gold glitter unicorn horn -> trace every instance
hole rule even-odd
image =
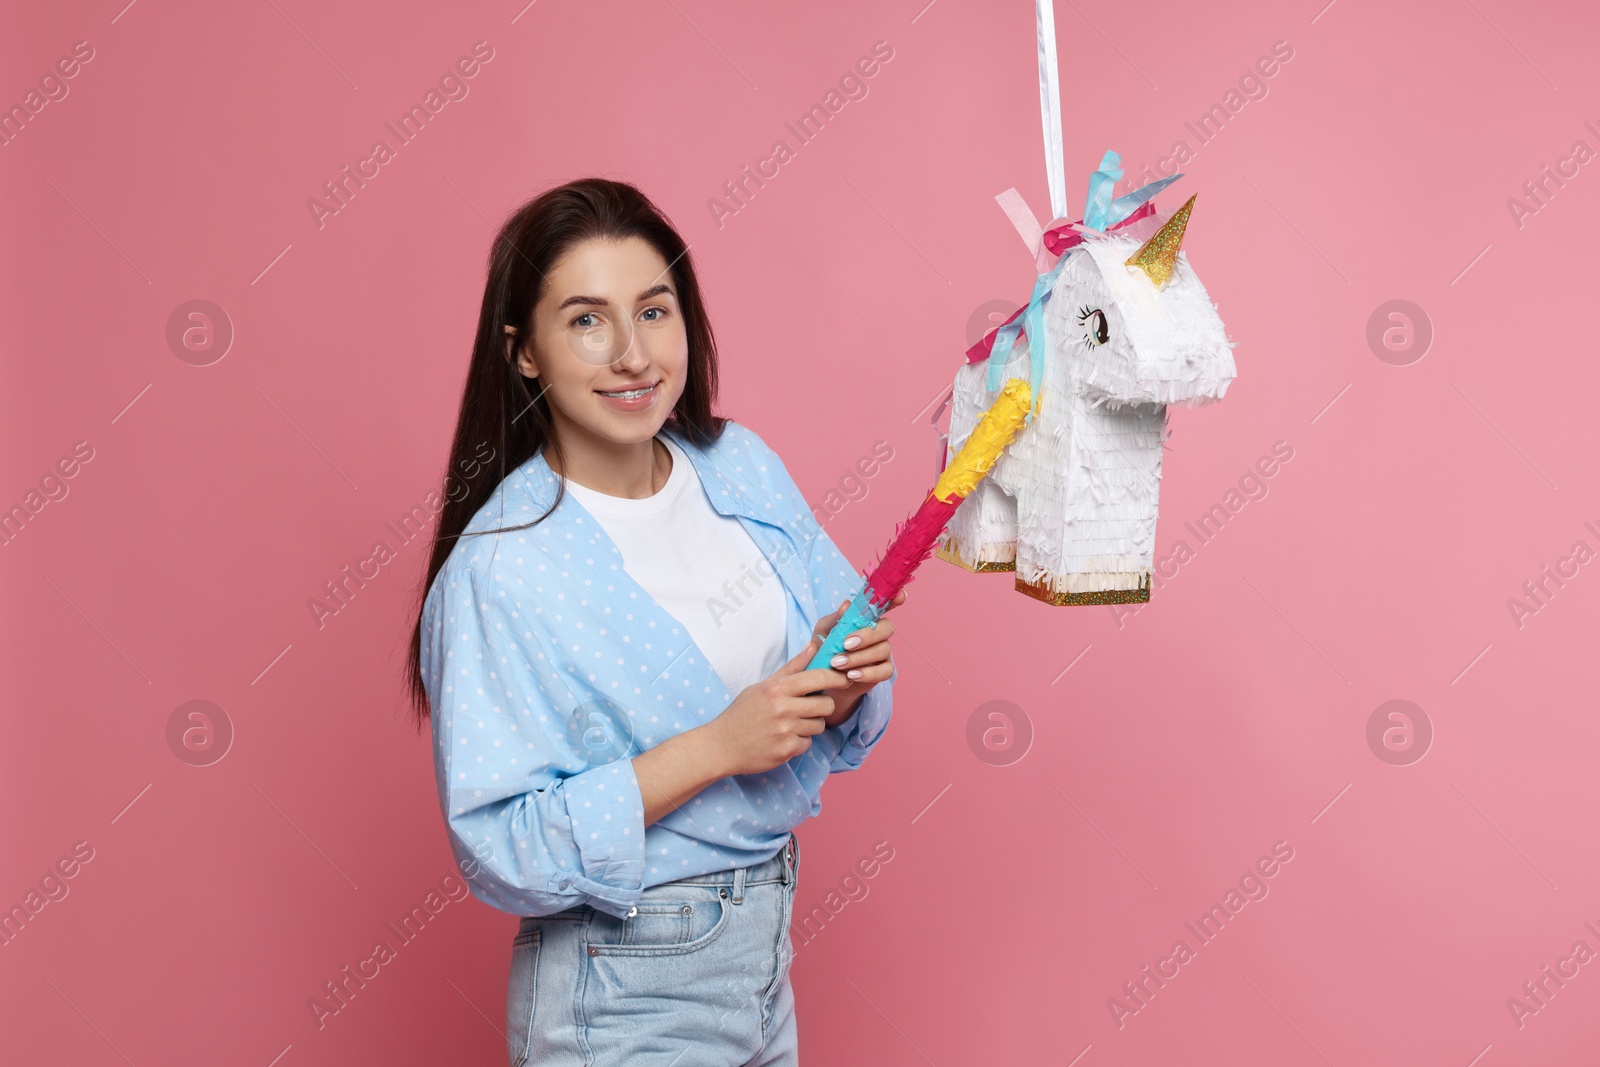
[[[1175,214],[1126,261],[1126,265],[1137,267],[1145,272],[1158,289],[1171,275],[1175,267],[1176,259],[1196,197],[1192,195]]]

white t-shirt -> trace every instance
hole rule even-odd
[[[771,564],[735,516],[725,516],[714,510],[688,455],[664,434],[659,438],[671,454],[672,470],[664,486],[652,496],[638,499],[610,496],[567,480],[566,489],[596,519],[620,550],[626,572],[686,629],[733,694],[770,675],[785,662],[787,592]]]

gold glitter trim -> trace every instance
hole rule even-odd
[[[1149,601],[1151,575],[1145,573],[1140,588],[1131,590],[1106,590],[1075,592],[1057,592],[1052,590],[1047,582],[1026,582],[1019,575],[1015,581],[1015,590],[1054,606],[1076,606],[1127,603],[1144,603]]]
[[[938,557],[974,573],[985,572],[1015,571],[1015,560],[1003,561],[985,561],[973,566],[964,561],[955,550],[941,545],[936,547],[935,553]]]

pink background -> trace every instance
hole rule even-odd
[[[0,1058],[17,1063],[500,1063],[512,918],[476,902],[453,903],[322,1028],[307,1005],[451,871],[426,745],[405,723],[399,676],[424,554],[415,542],[319,631],[306,603],[439,483],[494,225],[540,189],[589,173],[637,182],[692,243],[724,354],[722,410],[763,434],[817,506],[881,439],[895,454],[827,523],[851,561],[867,566],[931,483],[938,449],[926,408],[947,387],[980,306],[1027,297],[1031,261],[992,197],[1012,185],[1048,215],[1029,3],[826,2],[784,9],[714,0],[455,5],[109,2],[14,11],[0,36],[0,103],[11,106],[81,39],[95,56],[0,154],[5,370],[0,507],[12,508],[81,440],[94,455],[0,552],[5,631],[0,907],[18,905],[80,840],[94,856],[0,953]],[[1237,342],[1238,379],[1220,406],[1173,411],[1157,551],[1186,539],[1195,554],[1140,612],[1048,607],[1011,591],[1011,579],[929,562],[898,617],[896,719],[863,772],[835,778],[805,843],[798,911],[828,915],[795,963],[803,1051],[812,1063],[1566,1064],[1593,1054],[1600,1032],[1600,962],[1590,962],[1519,1026],[1506,1002],[1600,927],[1593,646],[1600,613],[1600,566],[1589,562],[1519,626],[1506,602],[1600,526],[1589,407],[1600,379],[1589,320],[1600,182],[1590,162],[1519,226],[1506,202],[1600,125],[1594,15],[1581,5],[1310,3],[1059,5],[1069,204],[1081,215],[1086,176],[1109,146],[1135,171],[1184,138],[1196,155],[1161,206],[1200,194],[1185,246]],[[305,204],[480,39],[495,50],[469,88],[319,230]],[[1294,858],[1138,1012],[1116,1021],[1107,1001],[1156,961],[1279,840]],[[224,359],[193,367],[167,346],[168,316],[193,298],[219,304],[237,334]],[[236,735],[224,760],[192,767],[169,748],[168,720],[192,699],[220,705]],[[785,129],[881,39],[895,54],[814,142],[798,147]],[[1367,745],[1368,718],[1392,698],[1415,702],[1435,732],[1424,759],[1393,766]],[[1368,317],[1395,298],[1421,306],[1435,334],[1423,359],[1393,366],[1368,347]],[[1280,40],[1294,55],[1208,145],[1185,129]],[[1009,700],[1034,734],[1022,759],[993,766],[966,739],[976,708]],[[1184,531],[1281,440],[1294,454],[1206,545]],[[706,202],[782,137],[796,156],[720,229]],[[894,854],[836,915],[825,902],[880,840]]]

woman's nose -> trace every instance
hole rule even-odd
[[[625,349],[611,366],[628,370],[635,370],[642,369],[649,364],[649,357],[639,336],[637,331],[630,331],[627,337],[627,343]]]

